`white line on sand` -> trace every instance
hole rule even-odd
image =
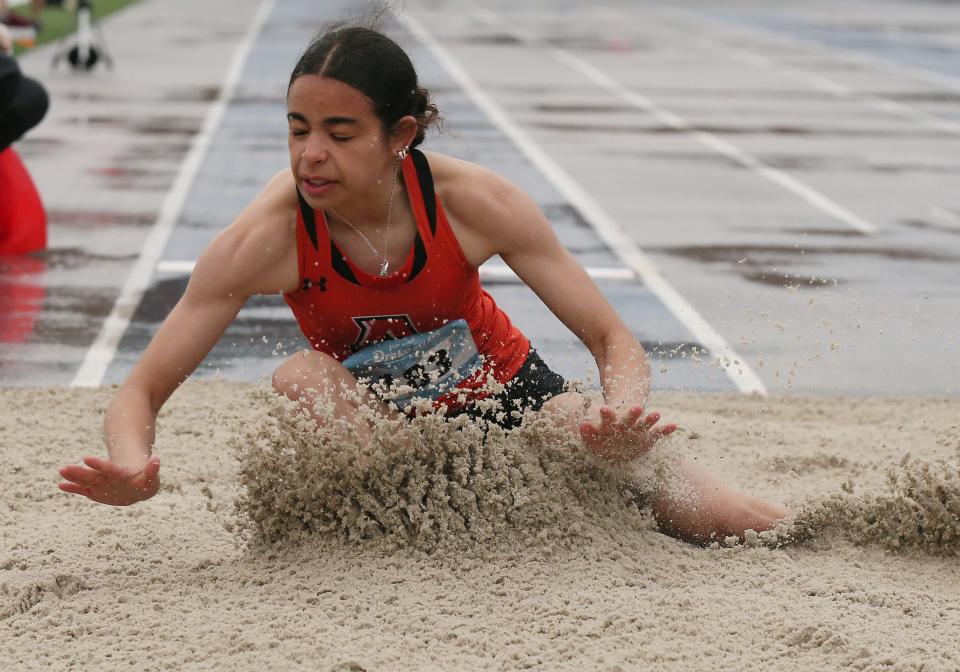
[[[156,265],[174,228],[190,188],[235,89],[254,41],[275,4],[275,0],[262,0],[242,40],[234,52],[218,97],[209,107],[202,129],[193,137],[190,149],[181,164],[176,178],[165,198],[158,216],[141,248],[141,253],[125,282],[111,312],[105,320],[98,335],[89,349],[72,382],[74,387],[96,387],[100,385],[108,367],[152,277]]]
[[[706,36],[701,32],[693,33],[688,29],[683,30],[670,26],[666,30],[673,31],[674,35],[686,44],[698,44],[706,48],[726,54],[730,58],[764,69],[800,82],[841,99],[847,100],[915,123],[928,128],[952,135],[960,136],[960,123],[929,114],[913,107],[884,97],[859,91],[824,75],[793,67],[743,47],[734,47],[722,41]],[[629,16],[620,13],[621,21],[629,21]],[[664,25],[658,24],[658,31],[664,31]],[[701,24],[701,28],[710,30]]]
[[[580,73],[613,95],[654,117],[664,124],[681,132],[790,192],[818,210],[863,234],[877,233],[877,226],[860,217],[821,193],[783,171],[770,166],[731,143],[711,133],[694,129],[691,124],[679,115],[668,110],[652,100],[625,87],[591,64],[563,49],[546,47],[542,49],[554,58]],[[537,36],[522,28],[513,25],[505,29],[526,43],[537,45],[540,41]],[[481,10],[474,14],[498,18],[492,13]]]
[[[637,278],[635,271],[629,268],[621,267],[585,267],[586,271],[591,278],[609,280],[633,280]],[[479,271],[480,278],[492,279],[519,280],[514,271],[506,265],[488,263],[480,266]],[[156,266],[157,273],[180,274],[191,274],[196,262],[189,260],[162,260]]]
[[[398,18],[416,38],[424,44],[458,84],[488,117],[552,183],[567,200],[593,227],[601,238],[624,263],[638,274],[644,283],[691,333],[724,367],[727,374],[741,392],[766,394],[766,389],[762,381],[746,362],[704,318],[663,277],[652,261],[623,230],[598,202],[591,196],[560,166],[541,149],[490,97],[485,94],[447,50],[438,43],[419,21],[408,14],[398,14]]]

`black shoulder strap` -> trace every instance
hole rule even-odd
[[[356,285],[360,284],[345,258],[342,252],[331,237],[330,241],[331,265],[340,276]]]
[[[318,249],[318,238],[315,218],[313,209],[309,206],[303,197],[298,187],[297,194],[300,209],[305,228],[315,249]]]
[[[419,186],[427,215],[430,229],[432,235],[436,235],[436,199],[432,174],[426,156],[415,147],[411,152],[413,160],[417,173]]]

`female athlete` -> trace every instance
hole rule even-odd
[[[318,399],[333,403],[336,417],[354,422],[362,435],[371,431],[341,387],[356,389],[359,379],[395,384],[376,401],[388,413],[397,413],[416,398],[429,398],[452,413],[483,415],[476,402],[482,377],[505,385],[496,395],[507,411],[487,418],[510,428],[517,420],[509,411],[529,408],[556,416],[596,454],[614,460],[636,459],[677,427],[644,410],[650,386],[650,368],[642,348],[571,254],[562,247],[545,216],[529,196],[492,170],[447,156],[417,150],[437,112],[404,50],[380,32],[357,26],[329,30],[309,45],[291,75],[287,96],[289,163],[201,255],[182,298],[168,316],[108,409],[104,427],[109,459],[93,457],[61,469],[60,489],[111,505],[128,505],[153,496],[159,488],[159,459],[151,455],[158,411],[172,393],[202,361],[251,295],[283,293],[312,349],[291,356],[274,371],[273,387],[312,413]],[[548,368],[525,337],[479,285],[478,266],[498,254],[592,353],[599,370],[603,400],[592,404]],[[663,530],[695,542],[768,529],[787,514],[786,509],[734,491],[685,461],[680,474],[699,496],[673,499],[666,488],[654,500],[654,512]]]

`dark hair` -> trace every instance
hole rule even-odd
[[[410,146],[415,147],[423,141],[426,129],[438,119],[439,111],[435,104],[430,102],[428,90],[418,85],[417,75],[412,63],[402,48],[381,32],[371,28],[338,24],[330,27],[313,39],[301,56],[291,75],[288,87],[300,76],[310,74],[332,78],[349,85],[363,93],[373,102],[374,110],[388,134],[400,118],[409,115],[415,117],[418,124],[418,131]]]

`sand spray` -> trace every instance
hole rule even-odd
[[[697,496],[677,476],[677,460],[684,451],[680,437],[664,440],[647,455],[625,464],[594,457],[574,434],[546,413],[527,412],[519,429],[507,430],[479,418],[464,415],[448,418],[425,403],[411,417],[387,417],[373,404],[358,403],[359,415],[372,428],[373,440],[363,442],[354,425],[335,417],[332,404],[317,403],[312,418],[298,404],[262,387],[252,392],[254,405],[264,411],[256,421],[240,429],[230,444],[240,463],[241,493],[234,508],[242,538],[253,544],[294,542],[319,536],[344,542],[378,542],[430,552],[442,549],[537,545],[577,545],[594,537],[653,533],[657,528],[650,509],[652,498],[666,487],[673,498]],[[917,549],[939,555],[960,554],[960,448],[955,459],[928,462],[907,456],[889,471],[883,491],[855,493],[849,484],[839,492],[793,505],[794,515],[774,529],[727,540],[727,545],[776,547],[840,535],[856,544],[877,544],[892,550]]]

